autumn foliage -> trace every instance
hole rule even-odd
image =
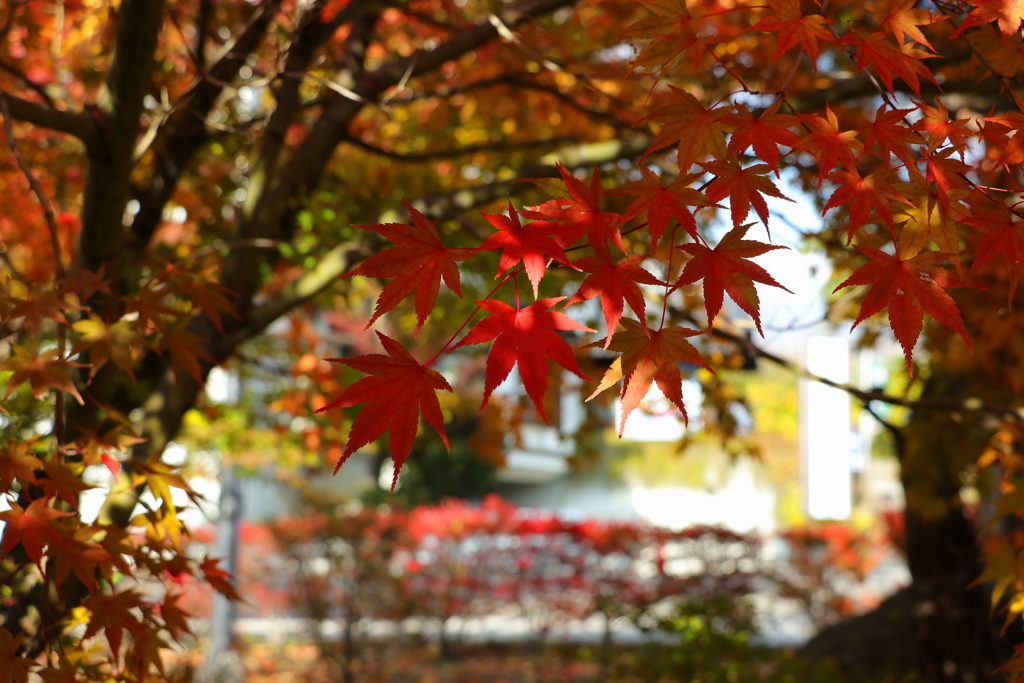
[[[295,387],[269,398],[249,426],[281,438],[290,428],[315,463],[335,466],[386,434],[396,472],[412,454],[421,416],[443,437],[454,400],[481,395],[482,430],[498,389],[516,367],[535,417],[549,422],[551,386],[566,372],[578,377],[594,401],[618,385],[624,424],[655,384],[686,420],[682,383],[688,374],[711,386],[714,372],[760,355],[751,332],[765,332],[758,287],[787,288],[787,273],[770,272],[756,260],[777,250],[782,200],[815,203],[825,227],[796,226],[802,237],[824,250],[836,270],[826,318],[862,329],[865,346],[891,328],[923,399],[843,386],[860,399],[915,409],[937,421],[907,438],[894,423],[906,482],[924,481],[928,491],[912,490],[908,547],[922,538],[962,539],[961,565],[945,595],[965,595],[975,571],[975,534],[914,534],[939,518],[965,522],[959,490],[985,463],[1002,465],[988,494],[1015,502],[1020,496],[1018,392],[1024,387],[1017,288],[1024,250],[1020,203],[1024,113],[1015,88],[1024,65],[1020,1],[836,0],[531,0],[500,2],[324,0],[217,3],[204,0],[0,2],[0,112],[4,125],[0,351],[4,388],[0,473],[5,509],[0,679],[165,680],[160,651],[189,632],[175,578],[194,575],[228,597],[236,590],[215,559],[184,553],[180,502],[199,496],[163,457],[195,406],[228,420],[201,396],[208,373],[218,364],[273,360],[274,352],[244,347],[284,318],[276,339]],[[1014,619],[1024,610],[1020,539],[993,523],[985,578],[999,581],[993,608]],[[926,634],[928,675],[940,676],[946,653],[974,677],[988,676],[994,663],[956,629],[943,629],[941,609]],[[88,472],[109,473],[110,493],[97,519],[86,523],[79,512]],[[965,447],[947,462],[923,457],[942,433],[990,444],[983,457]],[[932,542],[933,554],[908,552],[916,576],[943,577],[945,545]],[[261,438],[234,435],[250,453],[267,449]],[[1019,505],[995,505],[1003,517],[1019,516]],[[984,641],[987,630],[956,622]],[[1021,654],[1007,666],[1024,672]]]

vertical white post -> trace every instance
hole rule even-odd
[[[850,396],[844,391],[815,381],[802,380],[800,421],[801,435],[801,459],[805,512],[812,519],[840,520],[849,518],[852,509]],[[811,337],[807,342],[805,363],[809,372],[838,383],[848,383],[850,379],[849,342],[844,337]]]

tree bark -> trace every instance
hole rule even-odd
[[[839,664],[876,675],[915,668],[929,681],[974,683],[1005,680],[996,670],[1012,654],[1009,645],[1001,637],[990,611],[990,590],[985,586],[971,586],[982,570],[977,531],[965,515],[959,495],[962,484],[959,475],[976,459],[986,435],[980,424],[967,422],[952,412],[918,411],[906,427],[893,430],[902,469],[902,480],[907,500],[905,518],[907,559],[913,580],[909,587],[892,596],[872,612],[823,630],[801,652],[810,658],[831,657]],[[961,389],[956,378],[939,377],[927,383],[923,397],[947,396]]]

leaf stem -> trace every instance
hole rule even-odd
[[[434,363],[439,358],[471,321],[482,307],[478,304],[474,310],[450,338],[445,343],[441,348],[423,367],[428,367]],[[487,300],[510,278],[518,274],[523,268],[520,266],[515,269],[504,277],[482,300]]]
[[[668,262],[668,268],[666,274],[666,291],[663,300],[661,318],[659,326],[659,330],[664,327],[668,304],[668,300],[671,290],[670,280],[672,273],[674,251],[676,247],[675,242],[675,235],[679,225],[678,220],[673,227],[670,236],[670,246]]]

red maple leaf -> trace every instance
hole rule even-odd
[[[795,149],[804,149],[804,143],[789,128],[798,125],[803,117],[777,113],[784,100],[779,98],[755,119],[750,111],[743,105],[738,105],[736,114],[731,117],[730,122],[737,128],[730,138],[728,148],[733,154],[740,154],[749,147],[753,147],[754,154],[763,161],[779,176],[779,145]]]
[[[884,104],[878,108],[874,120],[862,128],[866,131],[865,146],[875,144],[883,161],[888,163],[890,154],[894,154],[903,162],[907,164],[913,163],[914,157],[909,146],[911,144],[920,144],[924,142],[915,129],[903,123],[904,116],[915,110],[911,109],[890,109]]]
[[[54,458],[49,458],[44,464],[44,470],[47,476],[39,482],[49,494],[55,496],[77,510],[79,493],[96,487],[86,484],[75,470],[81,468],[80,463],[76,469],[74,463],[66,463]]]
[[[499,261],[499,267],[495,279],[521,262],[532,285],[535,298],[538,294],[540,281],[544,274],[549,259],[555,259],[567,265],[573,266],[571,260],[551,235],[560,231],[561,227],[544,220],[539,220],[523,225],[519,214],[510,203],[508,216],[488,214],[482,214],[498,232],[488,237],[476,251],[500,250],[502,254]],[[524,212],[523,215],[535,215],[535,212]]]
[[[672,218],[676,219],[679,223],[693,239],[698,240],[695,219],[686,205],[703,206],[708,204],[707,198],[701,193],[689,187],[693,181],[701,176],[695,174],[678,176],[667,185],[663,186],[660,177],[648,167],[641,165],[640,170],[643,175],[643,180],[634,181],[609,192],[607,194],[620,194],[637,197],[623,215],[623,224],[646,212],[652,248],[656,248],[661,236],[667,228]]]
[[[315,412],[319,413],[338,407],[346,408],[366,403],[353,423],[346,447],[335,468],[335,474],[351,454],[389,430],[389,444],[395,467],[394,487],[401,467],[409,453],[418,428],[420,411],[448,446],[440,405],[435,392],[439,390],[453,391],[451,387],[439,373],[421,364],[395,340],[376,332],[388,355],[369,354],[351,358],[327,358],[329,362],[341,363],[370,376],[362,379],[348,387],[338,398]]]
[[[233,577],[230,572],[222,569],[218,566],[220,559],[206,556],[199,566],[205,580],[208,583],[217,591],[230,600],[235,601],[241,601],[242,599],[233,584]]]
[[[90,611],[90,620],[83,637],[88,638],[98,633],[102,629],[114,655],[118,655],[125,630],[137,637],[145,637],[147,628],[134,613],[145,605],[141,595],[136,590],[127,590],[109,595],[102,592],[96,592],[82,604]]]
[[[1012,302],[1013,295],[1020,278],[1024,261],[1024,222],[1004,204],[996,204],[994,209],[973,206],[974,215],[965,218],[963,222],[984,232],[977,243],[971,274],[980,267],[990,262],[1001,258],[1007,269],[1009,280],[1009,289],[1008,300]]]
[[[624,36],[649,41],[632,61],[633,66],[645,67],[652,66],[664,68],[684,54],[698,65],[708,47],[722,41],[718,37],[701,31],[702,26],[700,20],[693,20],[688,10],[685,0],[636,0],[654,14],[628,26]]]
[[[769,218],[768,208],[762,194],[791,201],[780,192],[765,173],[770,169],[767,164],[759,164],[743,167],[736,155],[729,155],[728,159],[701,164],[705,169],[716,177],[708,185],[705,191],[709,201],[716,202],[728,196],[730,200],[731,216],[735,227],[739,227],[747,216],[752,205],[763,224],[767,227]]]
[[[592,274],[586,278],[575,295],[566,303],[566,307],[599,296],[607,327],[605,349],[610,344],[623,311],[626,301],[637,315],[641,323],[646,327],[645,314],[645,299],[637,283],[652,285],[664,284],[639,265],[648,257],[641,255],[627,256],[617,261],[614,260],[606,247],[597,247],[595,251],[596,256],[582,259],[575,263],[579,268]]]
[[[491,314],[473,327],[470,331],[451,351],[464,346],[495,340],[487,359],[484,392],[481,410],[496,387],[507,378],[513,367],[518,364],[520,376],[527,393],[533,401],[541,418],[550,425],[543,409],[543,399],[548,381],[548,357],[583,379],[589,379],[579,368],[570,346],[555,330],[595,332],[559,312],[549,310],[566,297],[556,297],[540,300],[524,308],[514,308],[500,301],[486,300],[476,302]]]
[[[971,272],[991,261],[1000,258],[1009,266],[1024,262],[1024,222],[1004,204],[996,204],[994,209],[979,207],[974,207],[974,215],[964,219],[964,223],[981,230],[983,234],[977,245]]]
[[[697,351],[685,338],[702,334],[699,330],[676,327],[664,328],[656,331],[648,329],[636,321],[628,319],[622,321],[625,329],[616,333],[611,343],[611,349],[623,352],[606,372],[599,385],[587,400],[591,400],[624,377],[621,393],[621,415],[619,434],[621,438],[627,417],[639,404],[647,394],[653,382],[657,384],[667,399],[679,409],[684,419],[688,420],[682,396],[682,380],[678,363],[694,364],[711,370]]]
[[[703,280],[704,294],[709,330],[722,306],[725,293],[751,316],[762,335],[759,314],[759,301],[754,282],[759,282],[790,291],[777,282],[760,266],[748,260],[772,250],[787,248],[777,245],[773,245],[742,239],[750,226],[746,225],[732,229],[713,250],[700,243],[689,243],[677,247],[693,257],[686,265],[677,282],[676,287]]]
[[[159,607],[159,614],[164,623],[164,628],[174,640],[180,643],[183,634],[194,635],[188,622],[188,618],[193,616],[178,605],[178,601],[183,597],[185,593],[174,593],[169,591],[165,594],[163,602]]]
[[[957,159],[951,157],[954,152],[953,148],[945,148],[928,155],[924,160],[926,164],[925,182],[935,182],[939,203],[944,213],[949,209],[949,196],[952,191],[958,189],[967,189],[967,184],[964,175],[973,169]]]
[[[183,370],[194,378],[200,385],[205,384],[200,359],[212,362],[212,358],[202,345],[205,340],[188,330],[190,320],[186,319],[180,321],[173,327],[165,331],[161,337],[158,348],[169,352],[172,369],[176,382],[180,382],[180,375]]]
[[[445,248],[432,222],[425,216],[403,200],[413,224],[392,223],[354,226],[358,228],[374,230],[396,245],[373,255],[343,277],[359,275],[378,278],[395,278],[383,288],[377,301],[373,315],[366,324],[367,329],[382,315],[391,310],[415,290],[414,305],[417,317],[416,334],[420,330],[432,309],[439,291],[441,279],[457,296],[462,297],[459,271],[456,262],[468,258],[473,252],[469,249]]]
[[[555,240],[563,247],[567,247],[586,234],[592,248],[612,241],[620,250],[625,251],[619,227],[623,221],[623,217],[619,214],[601,211],[600,205],[604,193],[601,185],[597,166],[594,167],[589,187],[571,174],[560,162],[557,167],[568,190],[570,197],[565,199],[554,199],[537,206],[534,211],[524,215],[558,221],[561,229],[555,235]]]
[[[20,543],[29,559],[40,567],[44,547],[55,545],[63,546],[66,542],[52,520],[71,515],[48,506],[49,498],[38,498],[29,504],[28,508],[23,508],[16,502],[10,502],[11,509],[0,513],[0,520],[7,522],[0,544],[0,559]]]
[[[927,10],[914,8],[918,0],[889,0],[887,4],[887,14],[882,23],[895,35],[897,43],[902,45],[907,37],[923,45],[933,51],[934,49],[917,26],[928,25],[944,19],[944,17],[934,15]]]
[[[917,106],[924,116],[915,124],[916,129],[925,133],[929,153],[934,151],[948,142],[960,154],[962,159],[967,147],[968,139],[976,136],[968,127],[969,119],[960,119],[950,122],[947,110],[941,100],[936,97],[937,107],[922,103]]]
[[[908,372],[912,374],[912,352],[923,327],[924,312],[928,313],[938,322],[956,331],[970,348],[970,343],[956,304],[943,288],[974,287],[936,264],[948,259],[950,255],[940,252],[923,252],[911,258],[905,258],[898,254],[889,254],[877,249],[857,246],[856,248],[872,261],[858,269],[833,291],[856,285],[871,285],[863,301],[860,312],[854,323],[854,328],[864,320],[888,307],[890,325],[905,354]]]
[[[818,41],[832,43],[836,41],[828,29],[829,19],[820,14],[803,14],[800,0],[767,0],[767,5],[777,13],[765,17],[752,27],[755,30],[778,33],[777,48],[773,61],[777,61],[786,52],[799,43],[808,54],[815,69],[819,52]]]
[[[840,132],[837,117],[826,103],[826,118],[814,115],[806,117],[805,122],[816,131],[803,138],[807,147],[818,152],[817,156],[819,168],[819,189],[821,183],[837,163],[841,163],[849,171],[855,171],[857,167],[857,153],[864,151],[864,145],[857,137],[859,131],[851,130]]]
[[[908,206],[914,205],[900,194],[889,180],[893,174],[893,170],[885,169],[862,178],[857,172],[840,170],[832,173],[827,178],[839,185],[822,210],[823,217],[832,207],[849,206],[848,238],[847,245],[851,242],[855,231],[870,220],[873,211],[893,230],[895,230],[893,212],[890,200],[900,201]]]

